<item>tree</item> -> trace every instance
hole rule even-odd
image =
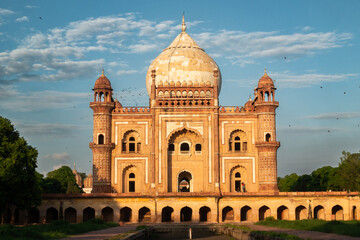
[[[338,174],[341,180],[340,185],[344,190],[355,191],[360,191],[360,153],[351,153],[343,151],[342,153],[343,155],[340,159],[341,161],[339,165],[339,169]]]
[[[52,181],[53,184],[55,181],[59,182],[60,186],[60,190],[56,193],[80,193],[83,191],[77,186],[75,177],[70,167],[66,166],[63,166],[60,168],[50,172],[47,174],[47,178],[44,179],[44,181]]]
[[[41,191],[35,169],[37,166],[37,159],[38,153],[36,149],[27,144],[26,140],[22,137],[21,137],[9,120],[0,116],[0,215],[9,205],[13,205],[22,210],[28,209],[40,205],[41,201]]]
[[[296,173],[291,173],[293,174],[287,175],[283,178],[279,178],[278,181],[278,187],[280,192],[287,192],[294,191],[294,186],[297,181],[299,177]]]

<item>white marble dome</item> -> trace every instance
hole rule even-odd
[[[214,60],[210,56],[206,54],[204,50],[198,46],[194,40],[187,34],[185,24],[183,19],[182,31],[173,41],[151,64],[148,69],[146,77],[146,85],[149,96],[150,94],[152,81],[151,74],[152,69],[156,69],[156,79],[155,83],[157,87],[160,82],[164,83],[179,82],[183,86],[203,82],[208,83],[212,86],[214,86],[213,70],[218,69],[219,71],[218,86],[218,92],[220,92],[221,84],[221,73],[219,68]]]

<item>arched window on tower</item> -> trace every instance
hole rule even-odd
[[[104,144],[104,135],[100,134],[98,136],[98,144]]]
[[[189,153],[190,149],[190,147],[188,143],[184,142],[182,144],[181,142],[180,148],[180,152],[184,154],[185,154]]]
[[[99,101],[102,102],[104,101],[104,94],[105,93],[101,92],[99,94]]]
[[[202,145],[200,144],[196,144],[195,147],[195,153],[197,154],[201,154],[202,149]]]
[[[130,173],[129,176],[129,192],[135,192],[135,175],[134,173]]]
[[[271,140],[271,134],[269,133],[267,133],[265,137],[266,142],[270,142]]]
[[[245,132],[241,130],[235,130],[230,134],[229,145],[229,152],[246,152],[248,149],[247,141],[247,137]]]
[[[236,151],[240,151],[241,149],[240,137],[238,136],[237,135],[234,139],[234,150]]]
[[[141,150],[141,143],[140,138],[138,132],[134,131],[135,130],[131,130],[127,132],[124,135],[122,143],[122,152],[125,153],[139,153]]]
[[[171,153],[175,151],[175,147],[173,143],[169,143],[168,147],[168,151]]]
[[[234,177],[235,183],[234,181],[235,187],[235,191],[237,192],[241,192],[241,174],[238,172],[235,173],[235,179]]]

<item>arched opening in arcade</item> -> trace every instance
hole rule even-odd
[[[92,208],[90,207],[88,207],[84,209],[83,212],[83,222],[85,222],[91,220],[91,219],[95,219],[95,210]]]
[[[301,206],[296,207],[295,212],[296,220],[302,220],[307,219],[307,211],[306,207],[303,206],[303,205],[299,205]]]
[[[352,220],[357,220],[357,210],[356,206],[353,206],[352,209]]]
[[[168,207],[164,207],[162,210],[162,222],[172,222],[174,221],[173,217],[173,213],[174,211],[172,207],[166,206]]]
[[[332,215],[331,220],[335,220],[339,221],[344,220],[343,212],[343,208],[339,205],[335,205],[332,209]]]
[[[70,207],[66,209],[65,208],[64,219],[70,223],[76,223],[77,221],[77,212],[74,208]]]
[[[265,206],[262,206],[259,210],[259,221],[261,221],[270,216],[271,216],[271,212],[269,207]]]
[[[52,207],[48,209],[47,208],[46,215],[46,222],[49,223],[53,221],[58,220],[58,210]]]
[[[232,207],[228,206],[224,208],[223,207],[222,214],[222,220],[223,222],[228,221],[234,221],[234,211]]]
[[[150,209],[146,207],[142,207],[139,211],[138,216],[139,219],[137,220],[140,222],[151,222],[151,213]]]
[[[318,219],[325,220],[325,210],[323,206],[319,205],[315,207],[314,210],[314,219]]]
[[[101,217],[104,222],[113,222],[113,209],[109,207],[106,207],[102,209],[101,213]]]
[[[241,208],[240,213],[241,217],[240,220],[243,221],[251,221],[252,217],[252,211],[251,207],[247,206],[245,206]]]
[[[211,221],[211,209],[209,207],[205,206],[204,206],[199,209],[199,217],[200,222],[206,222]]]
[[[123,222],[131,222],[132,218],[132,209],[128,207],[124,207],[120,209],[120,221]]]
[[[289,220],[289,209],[285,206],[284,205],[280,206],[277,210],[277,219],[280,220]]]
[[[40,213],[38,209],[36,208],[31,208],[28,212],[28,222],[29,224],[38,223],[40,222]]]
[[[180,212],[180,221],[183,222],[191,222],[192,220],[192,209],[188,207],[183,207]]]

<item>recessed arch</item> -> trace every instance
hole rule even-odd
[[[120,221],[123,222],[131,222],[132,218],[132,209],[128,207],[124,207],[120,209]]]
[[[260,209],[259,207],[259,221],[261,221],[270,216],[271,216],[271,212],[269,207],[264,205],[264,207],[263,205]]]
[[[232,207],[228,206],[226,207],[224,207],[222,211],[222,222],[229,221],[234,221],[234,211]]]
[[[101,214],[102,220],[105,222],[113,222],[113,209],[110,207],[106,207],[102,209]]]
[[[48,222],[48,223],[53,221],[58,220],[58,210],[53,207],[51,207],[47,209],[46,212],[46,222]]]
[[[143,208],[139,209],[138,217],[139,222],[151,222],[151,213],[150,209],[146,207],[141,207]]]
[[[252,219],[252,208],[246,205],[247,206],[242,207],[240,211],[241,219],[239,220],[244,221],[251,221]]]
[[[339,221],[344,220],[344,217],[343,210],[342,206],[338,205],[335,205],[332,209],[332,220],[335,220]]]
[[[314,219],[318,219],[325,220],[325,210],[323,206],[321,205],[317,205],[314,209]]]
[[[289,220],[289,211],[288,207],[287,207],[283,205],[279,207],[278,206],[277,213],[277,219],[280,220]]]
[[[191,208],[186,206],[187,207],[183,207],[180,212],[180,221],[183,222],[191,222],[192,220],[192,210]]]
[[[301,205],[297,207],[296,208],[295,210],[296,220],[300,220],[307,219],[307,211],[306,207],[305,207],[302,205]]]
[[[88,207],[84,209],[83,212],[83,222],[90,221],[88,220],[95,219],[95,209],[90,207]]]
[[[177,177],[178,181],[178,192],[193,192],[193,177],[190,171],[186,170],[183,170],[179,172]]]
[[[200,222],[207,222],[211,221],[211,209],[209,208],[210,207],[204,206],[199,209],[199,218]]]
[[[70,207],[66,209],[65,210],[64,215],[64,219],[70,223],[76,223],[77,221],[77,213],[76,209],[75,209],[71,207]]]
[[[167,206],[162,209],[162,220],[160,221],[165,222],[173,222],[174,220],[173,216],[174,210],[172,207]]]

